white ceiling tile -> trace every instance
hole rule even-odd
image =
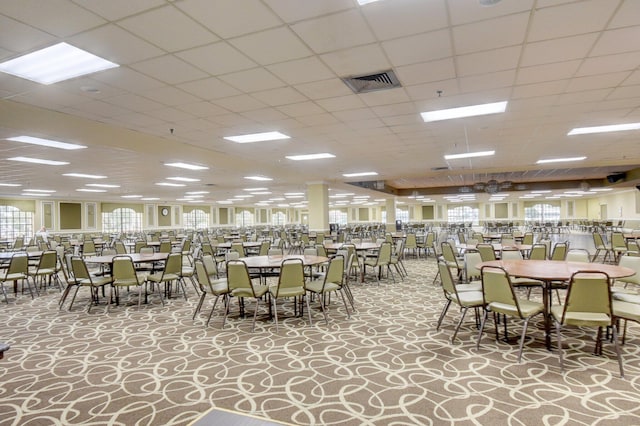
[[[640,85],[628,85],[623,87],[617,88],[612,91],[607,99],[611,99],[640,98]]]
[[[567,79],[573,76],[581,63],[580,59],[572,61],[562,62],[528,67],[522,67],[518,70],[518,74],[516,84],[521,85],[548,81],[560,79]]]
[[[435,82],[409,86],[405,87],[405,89],[410,98],[415,101],[420,100],[438,98],[438,91],[442,91],[445,96],[455,95],[461,92],[460,91],[457,79],[449,79],[451,80],[446,80]]]
[[[278,106],[306,101],[307,98],[291,87],[285,87],[252,93],[252,96],[270,106]]]
[[[251,68],[255,67],[257,64],[240,52],[226,42],[219,42],[213,44],[177,53],[176,55],[191,64],[213,75],[219,75]]]
[[[367,120],[377,118],[371,109],[367,108],[359,108],[357,109],[353,109],[338,111],[334,111],[333,114],[337,119],[343,122],[348,123],[351,121]]]
[[[331,79],[322,81],[300,84],[293,87],[311,99],[319,99],[340,96],[351,94],[353,93],[342,80],[336,79]]]
[[[37,89],[40,85],[37,83],[11,75],[3,73],[0,73],[0,89],[8,92],[13,95],[22,93]]]
[[[383,42],[382,45],[384,50],[394,67],[404,65],[431,61],[452,56],[450,34],[449,30],[440,30]]]
[[[612,73],[573,78],[567,87],[567,92],[583,91],[604,88],[615,88],[630,75],[630,72],[621,72],[617,73]]]
[[[496,72],[487,74],[462,77],[459,80],[459,85],[461,92],[474,92],[503,87],[511,87],[515,81],[516,71],[514,70],[508,70],[506,71]]]
[[[528,66],[567,61],[574,59],[581,59],[591,50],[598,36],[597,34],[589,34],[578,36],[526,44],[524,50],[521,62],[521,66]]]
[[[534,2],[533,0],[515,0],[503,1],[491,7],[482,7],[477,0],[447,0],[452,25],[459,25],[477,21],[487,20],[497,17],[530,10]]]
[[[359,96],[366,105],[371,106],[376,106],[401,103],[406,102],[410,100],[407,94],[403,88],[392,88],[394,89],[379,90],[360,94]]]
[[[410,115],[414,114],[418,117],[418,111],[415,105],[411,102],[406,102],[397,104],[372,107],[372,110],[380,117],[393,116],[406,115]]]
[[[37,48],[46,47],[56,41],[54,37],[44,32],[13,20],[4,16],[0,15],[0,47],[8,51],[18,53],[26,53]]]
[[[236,112],[242,112],[254,110],[266,107],[265,104],[252,97],[248,95],[241,95],[237,96],[219,99],[214,100],[213,103],[231,111]],[[220,118],[219,117],[215,117],[216,121]]]
[[[150,111],[156,109],[160,109],[165,106],[162,104],[140,96],[132,94],[125,94],[117,96],[104,99],[104,101],[114,105],[124,107],[133,111],[142,112]]]
[[[164,4],[165,0],[138,0],[134,1],[128,0],[111,0],[107,1],[101,0],[75,0],[75,3],[109,20],[114,21],[143,11]]]
[[[191,65],[172,55],[166,55],[160,57],[132,64],[131,67],[142,73],[169,84],[177,84],[189,81],[201,79],[209,75]]]
[[[304,125],[311,126],[317,126],[338,123],[338,121],[332,114],[326,113],[314,115],[305,116],[301,116],[296,119]]]
[[[379,1],[361,9],[378,40],[386,40],[434,30],[448,27],[448,14],[443,0],[436,0],[417,2],[413,0]]]
[[[281,25],[281,21],[261,2],[250,0],[217,0],[213,3],[209,0],[183,0],[174,4],[188,14],[194,19],[200,22],[222,38],[228,38],[259,31]]]
[[[164,86],[162,82],[139,73],[138,72],[125,67],[119,67],[103,72],[92,74],[92,78],[110,85],[134,92],[138,93],[146,91],[154,88],[158,88]]]
[[[631,85],[636,85],[640,84],[640,70],[639,70],[632,73],[623,84],[624,86]]]
[[[186,49],[210,43],[219,40],[216,36],[196,22],[186,16],[180,11],[172,6],[166,6],[161,8],[156,9],[121,20],[118,24],[132,33],[145,40],[169,52]]]
[[[521,44],[524,41],[529,13],[519,13],[519,14],[504,16],[485,21],[453,27],[454,50],[456,54],[463,54]]]
[[[632,26],[638,25],[638,16],[640,16],[640,2],[633,0],[624,0],[609,24],[609,28],[616,28]]]
[[[267,69],[286,83],[291,85],[309,82],[313,81],[324,80],[335,77],[335,74],[321,62],[316,56],[307,58],[285,62],[268,66]]]
[[[192,115],[178,109],[174,108],[163,108],[158,110],[148,111],[144,114],[167,122],[174,123],[194,118]]]
[[[104,117],[112,117],[124,114],[123,113],[123,108],[116,105],[105,102],[101,100],[94,100],[85,103],[78,106],[78,109],[80,109],[99,116]],[[126,110],[131,111],[127,107]]]
[[[358,108],[366,106],[357,95],[349,95],[340,97],[323,99],[317,100],[317,103],[326,110],[331,112]]]
[[[268,71],[262,68],[255,68],[250,70],[241,71],[221,76],[220,79],[234,87],[244,92],[260,91],[285,86],[284,83]]]
[[[6,1],[2,3],[2,14],[9,16],[21,22],[37,28],[59,37],[66,37],[95,27],[104,24],[106,21],[100,17],[68,1],[62,0],[48,0],[44,2],[36,0],[22,0],[18,2],[14,1]]]
[[[457,69],[460,76],[468,76],[512,69],[517,67],[521,54],[521,46],[510,47],[470,54],[456,56]]]
[[[457,77],[454,63],[454,59],[451,57],[445,59],[397,67],[395,70],[400,82],[405,86],[449,79]]]
[[[307,115],[315,115],[327,112],[315,103],[308,101],[307,102],[303,102],[280,106],[276,108],[290,117],[297,117]]]
[[[244,54],[260,64],[265,65],[287,61],[304,57],[310,56],[312,53],[298,38],[291,30],[286,27],[280,27],[244,36],[230,40],[231,44]],[[279,47],[274,50],[274,46]]]
[[[193,103],[199,101],[198,97],[194,96],[172,86],[166,86],[140,93],[143,96],[169,106],[174,106],[176,105]]]
[[[292,23],[300,20],[312,18],[336,12],[347,9],[354,8],[356,4],[351,0],[333,0],[311,1],[289,0],[264,0],[267,5],[287,23]]]
[[[566,93],[559,96],[554,106],[570,105],[569,111],[573,113],[581,104],[586,104],[590,102],[599,102],[604,100],[611,93],[611,89],[602,89],[600,90],[593,90],[571,91],[571,93]],[[586,108],[590,110],[590,107]]]
[[[176,108],[184,111],[197,117],[212,117],[218,115],[227,114],[230,112],[225,109],[206,101],[189,104],[179,105]]]
[[[133,35],[121,28],[110,24],[95,29],[75,36],[70,39],[69,43],[120,65],[128,64],[164,54],[162,50],[152,45]]]
[[[631,71],[637,69],[640,65],[640,51],[634,52],[620,54],[586,58],[580,67],[576,75],[581,76],[599,74],[622,71]]]
[[[593,56],[597,56],[620,53],[636,51],[640,50],[640,46],[636,43],[630,42],[630,39],[634,41],[640,39],[640,26],[633,27],[625,28],[615,30],[605,31],[598,40],[590,54]]]
[[[206,79],[193,81],[176,85],[181,89],[203,99],[208,100],[239,95],[243,93],[238,90],[225,83],[219,79],[214,77],[211,77]]]
[[[512,97],[514,99],[554,95],[563,93],[567,85],[568,81],[558,80],[556,81],[547,82],[525,85],[521,85],[514,87]]]
[[[537,9],[533,15],[532,23],[528,35],[528,41],[538,41],[590,33],[603,30],[613,14],[618,3],[614,1],[590,0],[585,0],[575,3],[567,4],[555,7]]]
[[[162,120],[150,116],[146,114],[134,112],[120,116],[113,117],[121,124],[127,124],[135,126],[143,126],[147,127],[152,126],[160,126],[164,124]]]
[[[249,111],[242,113],[242,115],[248,118],[257,122],[264,123],[269,123],[273,121],[287,119],[287,115],[281,112],[274,108],[266,108],[262,109]]]
[[[376,40],[361,15],[355,10],[347,11],[314,19],[297,23],[291,26],[294,32],[316,53],[323,53],[371,43]],[[331,37],[327,37],[326,34],[331,34]]]
[[[360,46],[356,48],[342,50],[325,54],[320,56],[321,60],[325,62],[338,76],[345,77],[349,76],[373,73],[391,68],[391,66],[384,52],[378,43],[364,46]]]

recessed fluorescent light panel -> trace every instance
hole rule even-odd
[[[261,176],[245,176],[244,178],[246,179],[258,181],[271,181],[274,179],[270,178]]]
[[[182,177],[168,177],[167,180],[172,180],[186,182],[197,182],[201,179]]]
[[[224,137],[224,139],[234,142],[239,143],[252,143],[257,142],[279,140],[286,139],[290,139],[290,136],[275,131],[273,132],[268,132],[252,134],[241,135],[237,136]]]
[[[121,185],[109,184],[95,184],[91,183],[93,184],[87,184],[84,186],[103,188],[119,188],[120,186]]]
[[[74,144],[51,140],[28,136],[19,136],[17,137],[7,138],[7,140],[17,142],[30,144],[49,147],[70,150],[82,149],[87,147],[83,145]]]
[[[187,185],[183,184],[173,183],[167,182],[159,182],[155,184],[157,185],[160,186],[179,187],[183,187]]]
[[[640,123],[630,123],[626,124],[609,125],[590,127],[576,128],[572,129],[568,134],[568,136],[575,135],[585,134],[600,133],[622,131],[631,130],[635,130],[640,129]]]
[[[23,191],[28,192],[46,193],[54,193],[57,191],[53,190],[35,189],[23,189]]]
[[[55,83],[80,76],[120,66],[119,65],[65,43],[60,43],[5,62],[0,64],[0,71],[46,85]]]
[[[165,163],[166,167],[167,166],[182,168],[190,170],[207,170],[208,168],[209,167],[197,165],[180,162],[175,162],[173,163]]]
[[[470,106],[426,112],[421,113],[424,122],[430,122],[451,119],[500,113],[503,113],[506,109],[507,101],[491,103]]]
[[[206,191],[188,191],[190,192],[185,192],[185,194],[195,195],[198,194],[207,194],[210,192]]]
[[[319,159],[333,158],[336,156],[335,155],[328,153],[319,153],[317,154],[295,155],[290,156],[286,156],[286,158],[291,160],[298,161],[312,160]]]
[[[376,172],[359,172],[357,173],[346,173],[342,175],[345,177],[352,177],[371,176],[375,176],[379,174]]]
[[[539,160],[535,163],[538,164],[544,164],[549,163],[564,162],[581,161],[586,159],[587,157],[583,156],[581,157],[560,158],[550,159],[545,159]]]
[[[82,188],[80,189],[76,189],[76,191],[83,192],[91,192],[100,193],[107,192],[107,190],[103,189],[96,189]]]
[[[95,175],[78,173],[66,173],[62,176],[73,177],[83,178],[92,179],[104,179],[108,176]]]
[[[157,197],[149,197],[143,198],[145,197],[141,198],[140,199],[140,200],[147,201],[155,201],[161,199]]]
[[[11,157],[13,158],[9,158],[6,160],[24,162],[37,164],[52,165],[68,165],[69,163],[70,162],[41,159],[26,157]]]
[[[495,151],[482,151],[480,152],[474,152],[457,154],[445,155],[444,158],[446,160],[462,159],[467,158],[480,157],[487,156],[491,156],[495,154]]]
[[[137,198],[141,198],[144,196],[140,195],[123,195],[125,196],[121,196],[121,198],[130,198],[132,199]]]
[[[0,183],[0,186],[9,187],[17,187],[21,186],[21,184],[7,183]]]

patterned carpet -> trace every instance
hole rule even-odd
[[[560,373],[556,351],[546,351],[540,322],[530,327],[521,365],[516,363],[517,349],[515,337],[512,343],[495,343],[491,323],[478,352],[475,348],[476,329],[472,314],[467,317],[454,345],[448,341],[460,313],[451,308],[439,333],[434,328],[444,302],[440,287],[432,285],[435,268],[434,260],[406,260],[410,276],[402,282],[383,281],[379,287],[371,276],[368,283],[352,285],[358,311],[348,320],[340,299],[333,298],[327,327],[316,304],[312,305],[314,324],[311,328],[305,318],[290,317],[290,305],[280,312],[280,331],[276,334],[273,322],[259,317],[254,334],[250,332],[251,318],[237,318],[237,308],[223,331],[220,317],[215,316],[208,328],[203,325],[212,300],[194,322],[191,318],[196,301],[192,288],[189,300],[171,299],[164,308],[156,300],[138,310],[133,293],[128,306],[118,306],[105,315],[103,305],[86,314],[87,293],[82,294],[71,312],[58,310],[56,289],[32,301],[29,296],[18,296],[16,303],[0,305],[0,338],[13,346],[0,363],[0,425],[187,425],[213,406],[221,407],[299,425],[396,425],[501,424],[521,425],[546,424],[640,424],[640,326],[631,323],[623,350],[627,379],[620,379],[612,345],[604,344],[604,356],[594,356],[592,330],[575,330],[565,333],[565,374]],[[519,322],[509,323],[512,338],[521,331]]]

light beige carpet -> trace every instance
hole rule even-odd
[[[627,379],[620,379],[612,345],[605,344],[604,356],[592,356],[594,334],[589,330],[575,330],[565,333],[565,374],[560,373],[556,351],[546,351],[540,322],[531,325],[521,364],[516,363],[517,344],[496,343],[490,323],[478,352],[475,348],[476,328],[471,312],[453,345],[448,340],[460,313],[452,308],[438,333],[434,329],[444,301],[440,288],[432,284],[435,268],[434,260],[406,260],[410,275],[404,282],[384,280],[380,286],[372,282],[352,285],[359,311],[347,320],[340,298],[332,297],[327,327],[315,302],[312,306],[314,325],[310,327],[306,318],[291,318],[290,304],[280,311],[280,332],[264,316],[259,317],[255,333],[250,332],[251,318],[239,319],[233,302],[233,316],[223,331],[218,315],[207,328],[203,323],[211,305],[210,299],[195,322],[191,318],[196,299],[192,288],[189,300],[173,299],[164,308],[156,301],[139,309],[132,303],[137,296],[132,292],[130,305],[117,307],[105,315],[104,305],[94,307],[90,315],[86,313],[87,293],[82,291],[72,311],[58,311],[58,292],[54,289],[32,301],[29,296],[18,296],[16,304],[0,304],[0,338],[13,346],[0,363],[0,425],[186,425],[214,405],[299,425],[320,425],[575,424],[640,424],[640,326],[630,324],[627,343],[623,348]],[[519,322],[509,323],[512,338],[521,330]]]

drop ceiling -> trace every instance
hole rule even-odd
[[[209,190],[203,201],[210,204],[241,194],[244,187],[267,186],[272,193],[233,203],[245,205],[305,189],[307,182],[326,182],[336,191],[374,193],[348,184],[363,178],[344,178],[341,174],[376,170],[376,180],[398,189],[419,189],[428,196],[430,188],[457,187],[491,179],[530,182],[605,180],[606,175],[636,169],[640,164],[639,130],[595,135],[566,136],[573,127],[640,122],[640,2],[634,0],[505,0],[492,7],[482,7],[477,0],[383,0],[360,7],[355,0],[138,0],[134,2],[122,0],[25,0],[0,2],[0,62],[63,41],[117,63],[120,67],[46,86],[0,72],[0,182],[19,183],[22,188],[0,187],[0,196],[19,197],[23,188],[53,189],[57,199],[122,200],[121,195],[138,194],[173,203],[187,191]],[[509,105],[504,113],[424,124],[419,112],[507,100]],[[342,78],[393,70],[402,87],[359,94],[352,93]],[[83,144],[89,148],[72,152],[11,142],[5,138],[26,135]],[[61,176],[68,172],[100,174],[121,187],[96,195],[76,191],[91,180]],[[238,145],[222,137],[277,130],[291,136],[290,140]],[[28,165],[4,160],[17,155],[68,160],[69,166]],[[443,155],[495,149],[495,156],[445,162]],[[155,184],[175,175],[202,179],[183,188],[160,187]],[[332,152],[336,158],[307,162],[287,161],[286,155]],[[172,170],[162,164],[173,161],[193,162],[210,167],[204,172]],[[587,156],[581,163],[535,165],[540,158]],[[247,175],[269,176],[274,181],[263,183],[246,180]]]

